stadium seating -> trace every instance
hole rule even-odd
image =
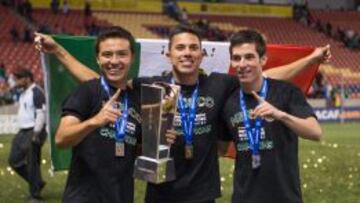
[[[245,27],[251,27],[259,30],[266,34],[269,43],[278,44],[294,44],[308,46],[319,46],[327,44],[331,44],[333,56],[331,66],[325,66],[320,69],[324,74],[326,79],[334,86],[344,85],[349,87],[356,97],[360,94],[359,85],[360,87],[360,53],[343,47],[342,43],[335,40],[290,19],[235,16],[201,15],[189,15],[190,21],[194,22],[200,19],[207,19],[212,26],[217,26],[221,30],[228,35],[232,32]],[[85,24],[91,24],[93,21],[97,26],[121,25],[129,30],[138,38],[162,38],[168,35],[170,28],[178,23],[174,20],[162,14],[156,13],[119,12],[115,11],[98,11],[94,12],[92,17],[86,19],[81,10],[72,10],[69,15],[54,15],[47,9],[36,9],[33,13],[33,17],[37,25],[47,24],[53,30],[60,28],[66,29],[65,32],[80,35],[86,35]],[[0,54],[0,62],[3,62],[11,70],[19,65],[24,65],[31,68],[36,73],[36,79],[41,81],[43,77],[38,58],[38,53],[35,52],[31,44],[20,43],[14,44],[10,39],[9,31],[14,24],[20,32],[26,24],[20,18],[7,8],[0,6],[0,12],[4,19],[4,29],[0,29],[0,41],[2,44],[2,51]],[[329,21],[342,23],[346,21],[354,29],[359,25],[358,21],[360,14],[353,12],[346,12],[345,16],[343,12],[335,11],[326,11],[328,12],[316,11],[313,16]]]
[[[67,33],[77,35],[88,35],[85,27],[86,25],[90,26],[93,22],[98,26],[107,26],[112,25],[105,21],[99,20],[95,17],[85,17],[82,10],[71,10],[68,15],[59,14],[55,15],[48,9],[36,9],[33,14],[33,18],[35,19],[37,25],[49,25],[50,29],[56,32],[56,25],[60,29]]]
[[[38,58],[39,58],[39,54],[34,51],[34,46],[30,43],[26,43],[22,42],[23,35],[23,31],[26,25],[24,21],[11,10],[5,7],[0,5],[1,20],[0,39],[1,46],[0,59],[0,63],[4,63],[8,75],[20,66],[26,67],[32,69],[35,76],[35,80],[40,81],[43,79],[43,76]],[[16,43],[13,42],[10,35],[10,29],[14,26],[18,31],[20,40]]]
[[[357,32],[360,33],[360,20],[359,22],[360,16],[360,12],[354,11],[329,11],[315,10],[311,10],[311,14],[315,19],[319,19],[323,22],[328,22],[332,24],[334,28],[339,27],[347,29],[352,29]]]
[[[141,13],[107,12],[97,12],[93,15],[98,19],[106,21],[113,25],[117,25],[122,26],[129,30],[129,31],[133,33],[136,38],[158,38],[160,37],[146,28],[156,25],[154,26],[161,27],[169,27],[173,26],[177,24],[174,20],[164,15],[160,14],[153,14]]]

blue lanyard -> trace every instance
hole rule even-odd
[[[178,108],[180,113],[181,123],[182,128],[185,136],[185,141],[187,145],[192,145],[193,137],[193,129],[195,124],[196,112],[196,103],[198,95],[199,83],[200,82],[197,82],[196,87],[192,94],[191,98],[191,104],[188,111],[184,104],[183,97],[181,93],[179,93],[178,102]],[[173,85],[175,83],[173,78],[172,77],[172,81]]]
[[[123,98],[124,107],[121,118],[120,116],[115,123],[115,127],[116,131],[115,138],[117,142],[122,142],[124,141],[125,133],[125,128],[127,124],[128,116],[128,96],[126,91],[125,94]],[[104,77],[102,76],[101,76],[100,80],[103,88],[107,94],[110,100],[111,97],[109,85],[107,83]]]
[[[252,151],[253,155],[255,155],[259,154],[260,137],[261,133],[262,121],[263,119],[259,117],[256,118],[255,123],[255,127],[251,126],[247,111],[244,95],[243,91],[240,87],[240,107],[242,112],[244,125],[251,151]],[[260,92],[260,97],[261,97],[265,99],[267,94],[268,88],[268,82],[266,78],[263,78],[263,81],[262,86]]]

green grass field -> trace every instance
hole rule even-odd
[[[360,123],[355,123],[351,124],[323,124],[324,139],[319,143],[302,140],[300,145],[301,175],[303,196],[305,203],[360,203]],[[0,135],[0,203],[20,203],[24,202],[28,194],[28,187],[22,180],[10,170],[7,163],[7,159],[13,135]],[[48,182],[43,192],[44,202],[51,203],[55,203],[60,202],[67,175],[66,172],[59,172],[52,174],[50,169],[49,150],[48,143],[43,149],[43,162],[42,166],[44,179]],[[225,159],[221,159],[222,189],[223,197],[216,202],[222,203],[229,203],[232,191],[232,178],[233,160]],[[141,182],[136,182],[135,197],[135,203],[142,202],[145,188],[145,184]]]

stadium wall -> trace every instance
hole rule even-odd
[[[307,0],[309,8],[314,9],[346,9],[350,10],[354,9],[355,5],[355,1],[353,0],[314,0]]]
[[[291,6],[279,5],[268,5],[233,3],[214,3],[192,2],[182,2],[184,1],[178,3],[180,8],[186,8],[187,11],[192,14],[210,14],[214,15],[218,14],[223,15],[234,15],[257,16],[280,17],[292,17],[292,10]],[[94,10],[108,10],[140,12],[155,13],[161,13],[163,6],[162,1],[156,0],[124,0],[120,1],[116,0],[92,0],[91,3],[91,8]],[[71,8],[82,9],[84,6],[84,0],[69,0],[68,2]],[[39,8],[50,8],[49,0],[37,0],[33,2],[33,6]]]

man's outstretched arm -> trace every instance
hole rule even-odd
[[[289,81],[296,76],[309,67],[314,64],[326,63],[329,62],[330,58],[331,58],[330,45],[328,45],[321,47],[317,47],[312,53],[292,63],[270,69],[265,71],[265,75],[271,78],[276,79]]]
[[[73,76],[74,76],[81,82],[87,81],[99,77],[99,74],[94,71],[80,62],[75,58],[53,39],[51,36],[39,33],[35,33],[35,37],[34,41],[36,49],[37,49],[42,52],[47,53],[54,54],[60,61],[70,72]]]

